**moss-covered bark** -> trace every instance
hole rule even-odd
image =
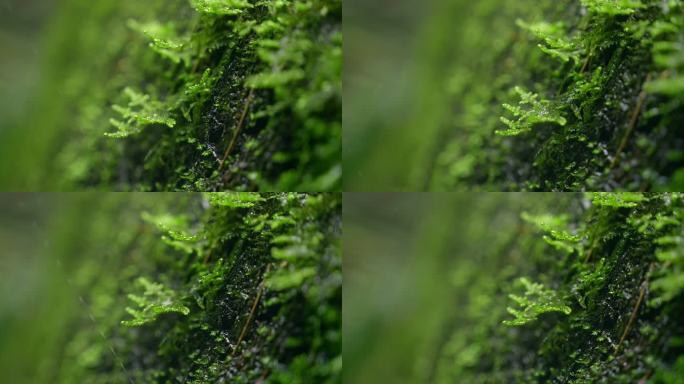
[[[10,371],[6,378],[13,382],[40,383],[258,383],[341,383],[341,301],[342,287],[340,237],[340,195],[222,193],[216,194],[72,194],[45,198],[56,207],[51,225],[45,227],[46,260],[50,272],[40,286],[41,311],[0,318],[10,335],[3,335],[2,353],[12,356],[0,365]],[[11,354],[12,345],[23,352]]]
[[[450,320],[471,326],[448,327],[447,337],[438,344],[436,356],[438,360],[429,373],[435,382],[472,381],[486,382],[631,383],[637,382],[676,383],[683,377],[681,340],[684,336],[684,324],[681,317],[683,291],[682,246],[684,204],[680,194],[649,195],[609,194],[589,195],[568,211],[551,214],[542,211],[523,214],[517,231],[512,231],[500,254],[491,255],[502,268],[492,278],[465,279],[458,284],[473,300],[466,310]],[[467,268],[460,274],[469,276]]]
[[[42,91],[26,117],[14,129],[4,133],[0,167],[0,184],[12,189],[71,190],[86,188],[129,190],[337,190],[341,183],[341,0],[290,1],[215,1],[211,0],[137,1],[100,1],[96,5],[82,0],[63,1],[45,42],[45,66]]]
[[[345,143],[346,188],[351,190],[528,191],[681,191],[684,147],[682,140],[682,22],[684,6],[680,0],[521,0],[515,1],[493,0],[437,0],[420,3],[399,0],[395,10],[377,21],[363,15],[385,5],[383,1],[370,1],[368,5],[348,3],[350,32],[347,88]],[[405,154],[399,162],[396,153]]]
[[[684,377],[684,319],[681,315],[684,302],[684,201],[681,193],[656,194],[474,193],[424,194],[398,194],[391,198],[366,194],[345,196],[345,258],[344,347],[345,379],[362,384],[389,380],[400,383],[681,383]]]
[[[501,190],[677,190],[681,188],[682,158],[682,141],[681,35],[684,6],[680,1],[620,1],[583,0],[567,2],[534,2],[529,5],[537,10],[526,14],[512,6],[493,8],[485,1],[475,7],[476,18],[464,28],[465,41],[460,43],[467,49],[463,61],[456,64],[449,85],[456,109],[454,126],[443,131],[448,140],[436,144],[439,148],[426,174],[431,188],[444,189],[470,187]],[[494,20],[509,26],[496,33],[480,30]]]

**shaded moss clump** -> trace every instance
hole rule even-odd
[[[215,1],[203,0],[147,1],[102,1],[96,5],[79,0],[63,1],[45,43],[46,65],[41,93],[26,118],[4,134],[0,174],[0,183],[11,189],[36,189],[199,190],[323,191],[339,189],[341,177],[341,0],[291,1]]]
[[[289,193],[260,194],[240,193],[189,195],[80,196],[82,203],[72,201],[55,224],[59,226],[52,251],[68,278],[66,285],[73,291],[73,312],[64,325],[61,338],[45,346],[33,370],[24,377],[28,382],[151,383],[255,383],[341,383],[341,309],[340,196],[331,194],[312,195]],[[85,229],[76,223],[86,218],[91,225]]]
[[[457,45],[468,54],[455,62],[453,73],[447,80],[447,91],[452,99],[453,118],[441,132],[431,158],[424,166],[420,182],[425,188],[438,189],[469,188],[495,190],[599,191],[624,190],[680,190],[683,168],[682,109],[681,48],[684,5],[681,1],[631,0],[617,1],[581,0],[568,2],[537,2],[494,7],[495,0],[472,5],[473,20],[464,24],[462,35],[467,37]],[[492,33],[484,29],[499,23],[504,23]]]
[[[465,262],[454,272],[459,293],[469,297],[469,303],[446,323],[442,338],[436,341],[435,362],[422,374],[433,382],[476,382],[631,383],[635,382],[678,383],[682,378],[684,324],[680,315],[684,301],[682,237],[684,233],[684,201],[681,194],[596,194],[587,195],[562,209],[539,209],[522,215],[517,231],[511,233],[508,241],[502,239],[500,253],[487,256],[502,267],[495,273],[484,277]]]

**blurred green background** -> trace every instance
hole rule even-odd
[[[347,193],[344,197],[344,257],[343,350],[345,382],[358,384],[386,382],[402,383],[449,382],[449,378],[469,376],[457,374],[459,367],[468,366],[468,348],[478,344],[468,345],[463,335],[470,337],[489,331],[490,322],[504,317],[507,304],[507,288],[513,279],[531,268],[535,257],[545,249],[541,237],[530,233],[530,228],[521,224],[520,212],[549,213],[578,209],[583,199],[578,194],[514,193],[433,193],[361,194]]]
[[[139,2],[43,0],[1,0],[0,5],[0,42],[3,53],[0,57],[0,74],[3,84],[0,88],[0,189],[7,191],[75,190],[71,181],[84,173],[91,159],[104,160],[117,155],[84,140],[82,130],[102,128],[89,123],[92,115],[112,104],[102,99],[119,77],[112,74],[109,68],[124,65],[120,62],[110,63],[115,44],[127,28],[121,20],[133,15],[145,15],[158,11],[159,2]],[[86,145],[89,151],[87,156],[75,156],[70,147]],[[168,3],[167,10],[186,2],[180,0]],[[86,113],[81,114],[80,110],[88,103],[92,104]],[[132,43],[128,49],[132,53],[138,46]]]
[[[0,191],[155,190],[267,190],[300,191],[339,190],[341,186],[341,0],[303,2],[144,0],[0,0]],[[158,115],[174,115],[175,121],[138,118],[128,130],[137,132],[144,125],[175,126],[176,130],[147,130],[122,141],[129,134],[116,131],[116,121],[134,116],[113,106],[127,106],[133,93],[123,91],[129,88],[150,99],[130,107]],[[290,66],[311,74],[251,84],[251,75],[283,71]],[[258,40],[266,37],[284,42],[261,46]],[[173,40],[172,48],[151,46],[151,38],[163,45]],[[275,90],[277,81],[298,82]],[[251,86],[258,88],[251,102]],[[255,28],[263,22],[268,28]]]
[[[540,20],[554,8],[567,8],[567,2],[519,0],[514,1],[494,0],[473,1],[461,0],[392,1],[380,0],[348,0],[344,9],[345,45],[343,158],[345,190],[360,191],[472,190],[479,189],[501,191],[502,185],[490,186],[487,179],[480,181],[481,186],[453,185],[453,181],[487,170],[475,169],[476,160],[492,163],[505,160],[505,155],[484,144],[485,140],[497,140],[491,127],[499,127],[499,115],[489,111],[498,109],[507,96],[500,93],[530,76],[526,60],[537,60],[530,57],[531,45],[521,39],[515,19]]]
[[[99,350],[106,344],[115,350],[118,346],[102,337],[102,344],[82,344],[85,335],[96,335],[109,327],[116,315],[106,316],[97,309],[118,302],[122,308],[126,305],[126,297],[118,283],[138,274],[140,266],[129,259],[135,251],[126,248],[139,233],[142,211],[174,210],[186,206],[188,202],[199,201],[199,194],[89,193],[30,193],[20,194],[2,193],[0,197],[0,368],[3,383],[44,383],[59,382],[59,377],[78,377],[78,369],[89,366],[94,355],[116,353],[109,350]]]
[[[344,48],[343,101],[343,153],[345,190],[377,190],[400,189],[404,186],[415,158],[422,156],[420,152],[428,145],[435,125],[434,121],[445,106],[439,103],[440,96],[437,87],[433,88],[433,92],[426,92],[434,82],[432,76],[440,76],[433,70],[432,60],[439,60],[440,53],[449,54],[441,49],[436,50],[425,44],[439,44],[423,38],[429,25],[438,28],[445,20],[438,15],[439,1],[381,0],[349,0],[344,2],[344,32],[346,43]],[[416,119],[419,108],[426,119],[419,124]]]
[[[40,59],[44,55],[43,44],[44,33],[48,22],[54,14],[55,0],[1,0],[0,5],[0,47],[2,51],[0,58],[0,121],[0,133],[11,125],[15,124],[34,97],[34,93],[39,83],[41,74],[39,68]]]
[[[37,116],[49,114],[45,109],[36,114],[36,107],[45,96],[41,93],[45,83],[49,77],[47,70],[51,63],[47,63],[51,24],[58,15],[61,1],[57,0],[1,0],[0,5],[0,67],[0,141],[0,185],[4,190],[15,191],[28,190],[25,184],[20,186],[6,181],[10,179],[27,179],[26,171],[35,169],[33,165],[41,161],[43,154],[39,147],[50,140],[49,133],[39,125],[25,123],[30,118],[38,122]]]

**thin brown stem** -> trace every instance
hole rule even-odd
[[[642,302],[645,295],[646,285],[642,284],[639,297],[628,322],[627,326],[626,326],[617,346],[615,348],[616,351],[618,351],[623,342],[632,326],[636,318],[638,310]]]
[[[223,169],[226,159],[232,151],[237,141],[237,139],[244,125],[245,119],[253,98],[254,90],[250,88],[250,91],[246,100],[239,122],[231,140],[220,162],[219,171]]]
[[[626,337],[634,322],[641,304],[642,304],[648,285],[649,276],[654,266],[652,262],[647,272],[644,280],[641,285],[640,293],[637,301],[634,307],[629,320],[619,341],[615,349],[616,353],[618,351]]]
[[[253,303],[247,320],[245,324],[242,329],[236,344],[235,345],[231,356],[235,356],[238,349],[245,336],[249,326],[251,322],[256,311],[256,309],[265,289],[264,281],[262,281],[258,289],[257,295]],[[265,274],[268,274],[270,270],[270,263],[267,267]]]
[[[652,375],[653,374],[653,370],[651,369],[649,369],[639,382],[639,384],[646,384]]]
[[[614,157],[610,165],[610,169],[613,169],[619,162],[620,156],[626,147],[629,140],[634,130],[639,116],[644,104],[646,98],[646,94],[645,90],[642,90],[638,97],[637,103],[633,112],[632,113],[627,131],[623,137]],[[650,79],[650,74],[648,74],[645,81],[647,83]]]

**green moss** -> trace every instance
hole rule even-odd
[[[516,326],[524,325],[537,319],[540,314],[551,312],[561,312],[568,315],[572,312],[571,308],[563,303],[556,292],[546,288],[542,285],[538,283],[531,283],[528,279],[523,277],[518,280],[526,289],[524,296],[519,296],[512,293],[509,297],[520,306],[522,310],[517,310],[511,307],[507,308],[508,312],[516,318],[512,320],[504,320],[503,323],[507,325]]]
[[[55,222],[54,240],[51,253],[68,278],[60,284],[67,284],[71,292],[72,312],[59,328],[61,336],[33,355],[32,370],[22,373],[22,382],[87,383],[215,383],[219,382],[242,383],[341,383],[341,303],[342,285],[340,239],[340,196],[333,194],[310,195],[293,193],[254,194],[246,193],[215,194],[76,195],[57,199],[64,206]]]
[[[590,383],[601,382],[630,383],[635,382],[676,383],[681,381],[681,361],[684,324],[680,315],[684,301],[682,237],[684,229],[684,202],[682,194],[597,194],[584,195],[566,209],[548,208],[536,215],[523,214],[524,221],[518,232],[506,241],[501,253],[485,256],[506,266],[495,272],[489,268],[486,273],[465,263],[456,263],[458,295],[472,298],[473,303],[463,309],[451,319],[462,327],[445,322],[446,338],[437,340],[436,362],[424,376],[433,377],[437,383],[462,382]],[[564,239],[571,238],[572,248],[568,250],[543,242],[540,235],[528,229],[544,232],[559,231]]]
[[[80,189],[87,188],[127,190],[300,190],[327,191],[341,188],[341,0],[279,1],[104,1],[95,6],[84,0],[63,1],[46,43],[46,66],[40,98],[21,125],[5,133],[0,164],[0,184],[13,189]]]
[[[494,7],[499,1],[480,2],[471,13],[473,21],[465,24],[460,35],[469,41],[459,42],[464,60],[455,60],[449,81],[450,104],[455,112],[443,127],[434,152],[434,165],[419,164],[430,189],[545,190],[561,191],[604,190],[679,190],[683,161],[681,136],[682,116],[681,47],[684,6],[680,1],[633,0],[617,1],[533,2]],[[502,24],[495,32],[483,31],[481,25]]]

